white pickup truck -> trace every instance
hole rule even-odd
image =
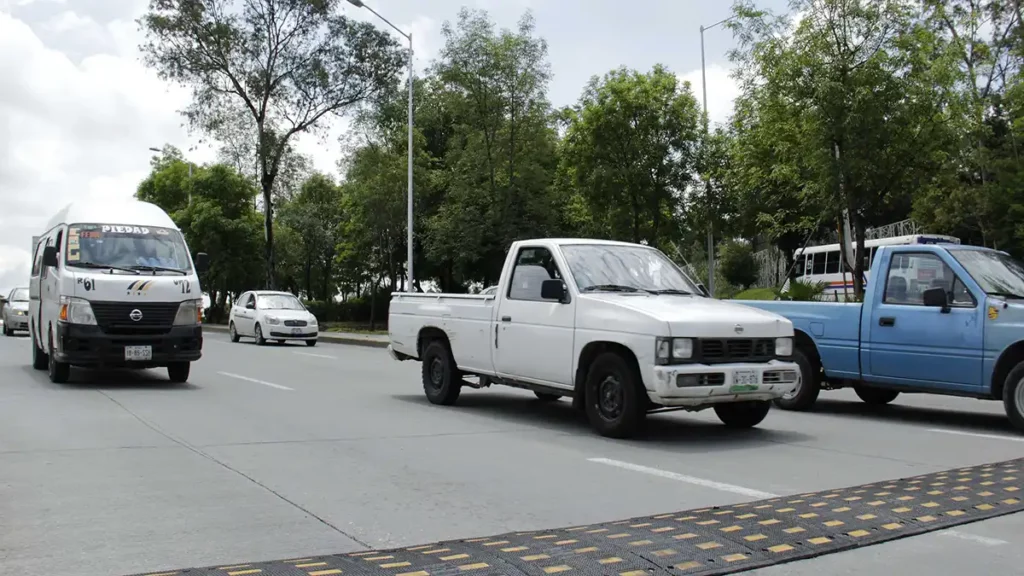
[[[464,386],[478,388],[499,384],[532,390],[543,402],[570,396],[574,407],[585,411],[592,426],[602,435],[621,438],[632,436],[641,428],[648,413],[675,410],[699,411],[711,407],[728,427],[754,427],[764,419],[772,401],[796,390],[800,371],[792,360],[794,331],[791,322],[781,316],[741,305],[712,299],[659,250],[643,245],[587,239],[545,239],[514,242],[495,291],[486,295],[419,293],[394,293],[389,308],[389,353],[397,360],[418,359],[422,364],[422,380],[427,398],[434,404],[453,405]]]

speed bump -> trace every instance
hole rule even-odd
[[[833,553],[969,523],[1024,510],[1024,458],[895,480],[717,507],[712,507],[584,526],[512,533],[386,550],[378,550],[287,560],[157,572],[163,576],[256,576],[452,576],[584,574],[590,576],[721,575]]]

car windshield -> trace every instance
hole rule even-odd
[[[257,308],[267,310],[304,310],[302,303],[295,297],[291,295],[279,294],[274,294],[270,295],[261,295],[257,296]]]
[[[29,301],[29,292],[27,288],[20,288],[14,290],[12,296],[11,301]]]
[[[166,268],[184,271],[191,271],[191,263],[186,245],[179,231],[170,228],[99,224],[75,224],[69,227],[66,260],[66,265],[96,268],[105,267],[134,269],[151,267]]]
[[[1005,254],[988,250],[965,250],[957,249],[950,251],[954,258],[959,262],[986,293],[993,295],[1000,295],[1024,298],[1024,265]]]
[[[609,290],[699,294],[698,288],[692,284],[673,262],[658,250],[641,246],[591,244],[563,245],[562,250],[578,289],[582,291],[594,291]]]

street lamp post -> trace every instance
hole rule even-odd
[[[709,178],[705,174],[705,189],[708,208],[708,235],[707,239],[708,257],[708,282],[707,287],[710,295],[713,299],[715,292],[715,265],[713,220],[710,184]],[[707,105],[706,70],[705,59],[704,32],[734,19],[736,15],[707,26],[700,25],[701,62],[703,113],[703,124],[705,141],[705,154],[709,130],[709,123]]]
[[[413,135],[413,82],[414,78],[412,33],[407,33],[403,31],[370,7],[364,4],[362,0],[346,0],[352,5],[359,8],[365,8],[408,40],[409,44],[408,54],[408,156],[407,241],[407,277],[406,292],[413,292],[414,281],[413,264]]]

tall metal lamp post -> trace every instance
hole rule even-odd
[[[408,274],[406,292],[414,292],[413,255],[413,159],[413,82],[414,78],[412,34],[403,31],[361,0],[346,0],[352,5],[359,8],[365,8],[408,40],[409,44],[408,53],[408,79],[409,85],[408,106],[408,174],[407,225],[407,266]]]
[[[708,207],[708,235],[707,239],[708,257],[708,282],[707,287],[712,299],[715,293],[715,262],[714,243],[713,220],[710,183],[709,179],[705,176],[705,188]],[[704,32],[736,18],[736,15],[707,26],[700,25],[701,60],[703,113],[703,124],[706,148],[709,131],[709,123],[707,106],[706,70],[705,59]]]

